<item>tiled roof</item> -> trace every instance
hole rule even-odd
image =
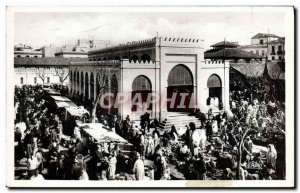
[[[88,59],[86,58],[69,58],[51,57],[38,58],[30,57],[15,57],[14,60],[14,66],[17,67],[28,67],[47,66],[66,66],[70,64],[70,62],[81,62],[88,61]]]
[[[88,55],[88,52],[78,51],[61,51],[56,53],[55,54],[55,55],[64,54],[68,54],[83,55]]]
[[[275,80],[284,80],[285,78],[285,74],[283,70],[280,66],[279,63],[273,62],[274,63],[268,62],[267,65],[267,69],[269,78]]]
[[[230,63],[230,67],[234,69],[247,77],[257,77],[255,78],[261,77],[263,76],[265,68],[265,63]]]
[[[280,37],[274,34],[260,33],[259,33],[257,34],[250,39],[264,38],[269,37],[279,38]]]
[[[237,47],[240,45],[236,44],[238,43],[232,42],[225,41],[225,44],[224,41],[220,41],[222,42],[219,42],[215,44],[211,45],[211,47]]]
[[[204,54],[204,58],[207,59],[259,59],[263,58],[263,57],[250,52],[245,51],[240,49],[228,48],[225,49],[217,50],[212,49],[205,52]]]

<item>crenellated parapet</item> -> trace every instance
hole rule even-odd
[[[204,40],[200,39],[192,38],[184,38],[176,37],[178,38],[172,37],[161,37],[160,40],[160,42],[157,42],[157,45],[164,46],[182,47],[202,47]]]
[[[125,63],[134,64],[138,65],[143,64],[154,64],[155,62],[151,60],[144,61],[140,61],[128,60],[122,60],[124,64]]]
[[[122,44],[120,44],[116,46],[109,47],[101,49],[89,51],[88,54],[91,55],[106,53],[110,53],[115,52],[122,51],[135,48],[137,47],[154,46],[155,46],[156,40],[156,38],[149,38],[151,39],[147,39],[138,41],[129,42]]]
[[[121,67],[124,68],[142,68],[140,69],[154,68],[155,66],[155,62],[150,60],[151,61],[136,61],[125,59],[121,61]]]
[[[224,64],[224,61],[220,60],[213,60],[215,61],[209,60],[205,60],[205,62],[203,63],[208,64]]]
[[[229,66],[229,61],[217,60],[211,61],[213,60],[204,60],[203,62],[202,60],[201,68],[216,68],[214,69],[223,68],[229,68],[230,64]]]
[[[116,66],[120,65],[120,61],[118,60],[107,60],[103,61],[95,61],[79,62],[70,62],[70,66],[96,66],[100,65],[107,66]]]
[[[199,43],[204,40],[199,39],[183,38],[176,38],[168,37],[164,37],[163,39],[162,37],[162,42],[167,42],[182,43]]]

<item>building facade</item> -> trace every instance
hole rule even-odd
[[[14,75],[15,85],[19,86],[24,85],[48,84],[57,84],[68,85],[69,81],[69,65],[70,61],[81,61],[78,59],[56,58],[34,58],[22,57],[24,58],[14,57]]]
[[[156,37],[148,40],[138,41],[111,47],[90,51],[88,55],[89,62],[71,62],[70,67],[70,92],[74,95],[80,95],[87,99],[95,100],[99,87],[97,79],[101,79],[101,69],[111,69],[105,74],[109,76],[109,90],[113,90],[115,95],[117,92],[119,96],[129,99],[127,102],[120,104],[116,107],[119,114],[124,118],[128,115],[134,119],[138,119],[146,110],[154,118],[162,120],[167,117],[169,112],[189,112],[197,108],[206,113],[213,105],[217,107],[222,102],[224,108],[229,111],[229,62],[213,61],[205,62],[204,55],[203,41],[199,39],[169,38]],[[121,102],[114,96],[109,100]],[[140,99],[136,101],[140,104],[135,103],[135,99]],[[150,104],[148,99],[150,93]]]
[[[41,49],[35,49],[30,46],[26,45],[19,44],[15,46],[14,47],[14,57],[30,57],[39,58],[43,56],[42,51]]]
[[[285,54],[284,46],[285,42],[285,38],[277,36],[278,35],[270,34],[259,33],[257,34],[251,38],[251,45],[245,45],[238,47],[241,49],[250,52],[254,53],[254,54],[262,56],[268,59],[268,61],[277,62],[284,62]]]

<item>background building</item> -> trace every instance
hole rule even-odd
[[[42,57],[42,50],[40,49],[35,49],[32,47],[28,45],[19,44],[15,46],[14,47],[14,57],[33,57],[38,58]]]
[[[26,85],[45,84],[59,84],[68,85],[69,79],[68,80],[69,72],[69,63],[72,61],[82,61],[82,59],[74,58],[53,58],[55,57],[47,58],[38,58],[18,57],[14,57],[14,69],[15,75],[14,79],[15,81],[15,85],[21,85],[28,84]]]
[[[284,49],[285,39],[284,37],[280,37],[274,34],[271,34],[259,33],[257,34],[251,38],[251,45],[245,45],[238,47],[241,49],[246,51],[251,52],[264,57],[268,58],[268,61],[277,62],[284,62],[284,56],[285,54]]]
[[[112,45],[110,41],[98,40],[94,40],[78,39],[75,44],[67,44],[63,46],[59,47],[56,46],[52,44],[48,46],[44,46],[42,49],[42,57],[54,57],[73,58],[71,57],[78,58],[87,58],[88,52],[89,51],[97,49],[105,48],[110,45]]]

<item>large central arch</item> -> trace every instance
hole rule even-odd
[[[194,87],[193,80],[193,75],[189,68],[186,66],[182,64],[177,64],[179,65],[174,66],[170,72],[168,76],[167,98],[168,99],[167,106],[167,110],[171,112],[188,112],[193,110],[194,108],[191,104],[191,100],[193,100]]]

